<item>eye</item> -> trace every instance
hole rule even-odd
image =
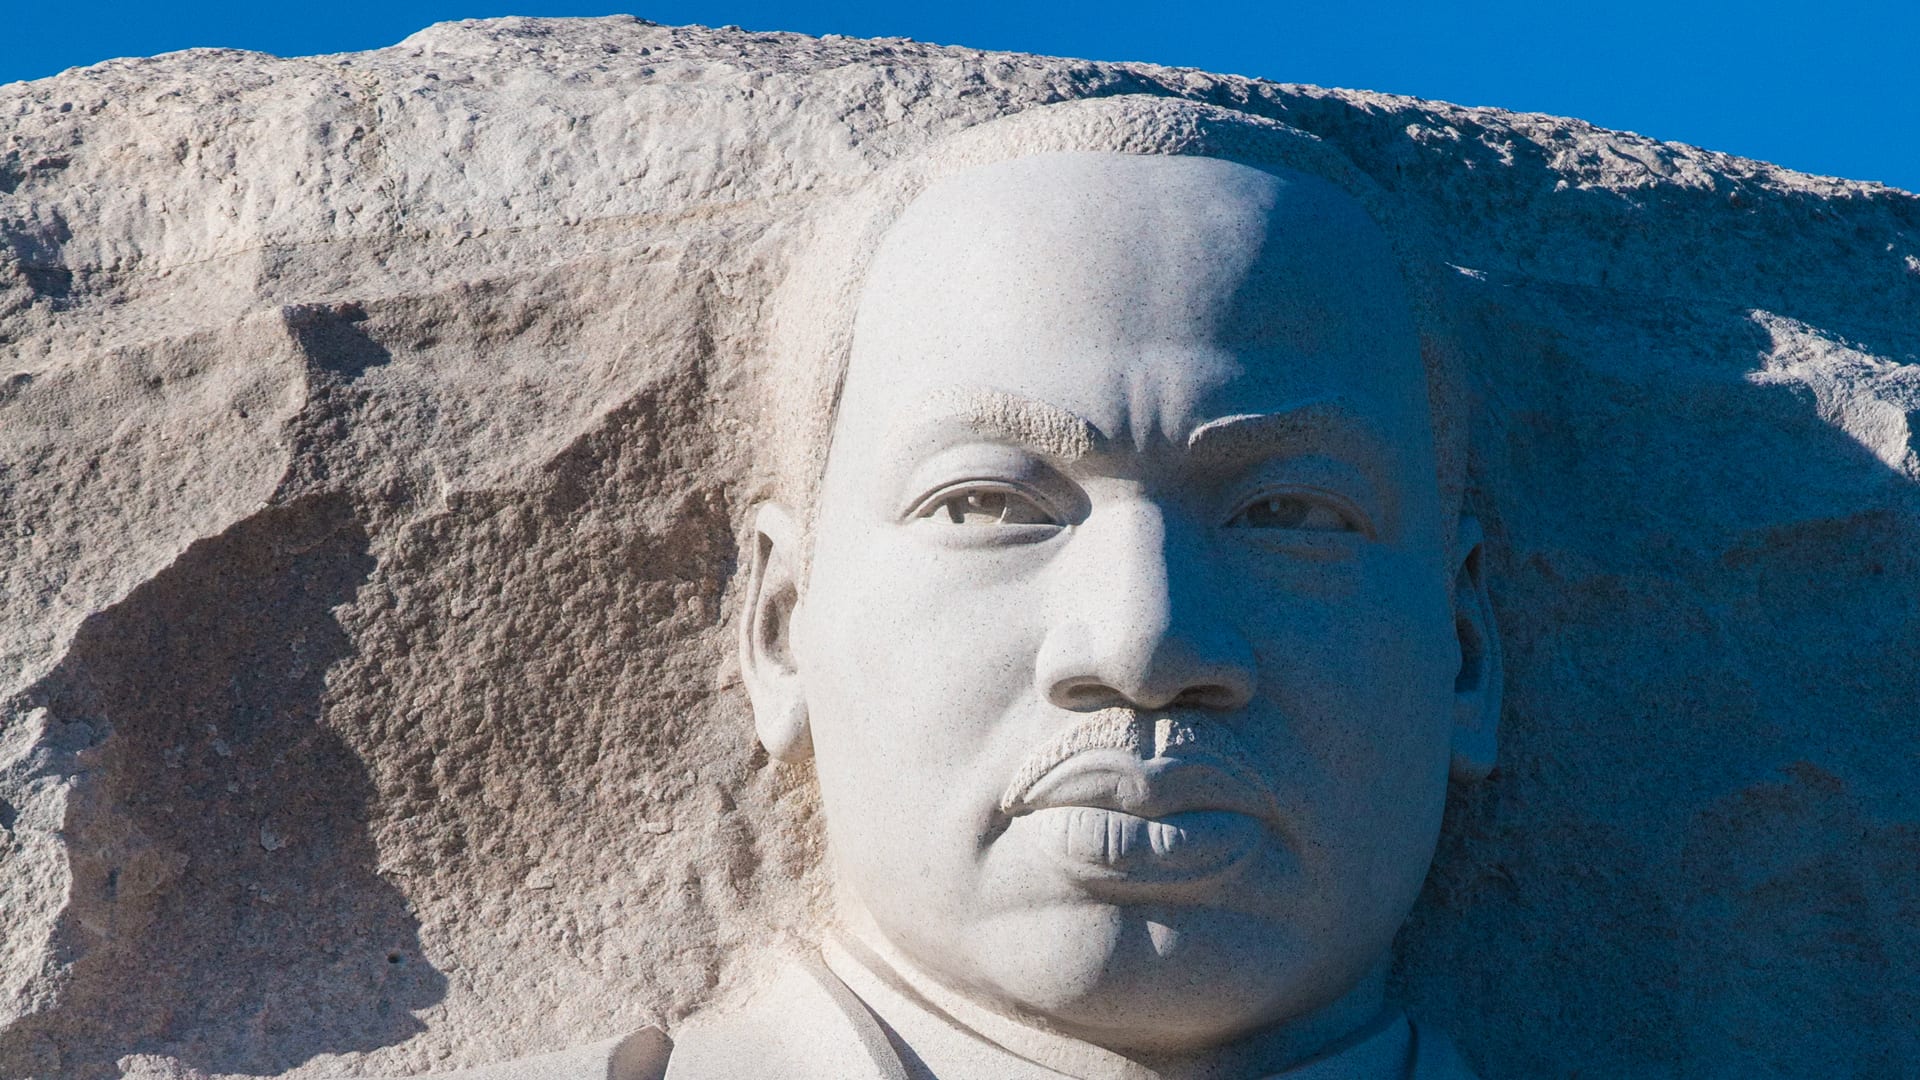
[[[1264,495],[1245,506],[1228,521],[1227,528],[1239,528],[1317,532],[1354,532],[1363,531],[1355,516],[1328,498],[1297,492]]]
[[[972,526],[1038,525],[1060,525],[1059,521],[1034,499],[1014,489],[1001,486],[972,486],[948,490],[934,495],[914,515],[941,524]]]

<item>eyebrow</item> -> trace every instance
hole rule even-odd
[[[912,428],[943,420],[956,420],[979,434],[1023,445],[1065,461],[1079,460],[1091,453],[1102,437],[1092,423],[1076,414],[1051,403],[1003,391],[982,389],[950,389],[936,392],[909,413]],[[898,443],[906,432],[896,429],[893,441]]]
[[[1342,451],[1372,466],[1386,459],[1388,444],[1376,424],[1337,397],[1309,401],[1274,413],[1238,414],[1212,419],[1195,428],[1186,439],[1187,451],[1197,457],[1225,462],[1273,457],[1313,446]],[[983,436],[1026,446],[1066,462],[1081,460],[1107,440],[1089,420],[1052,403],[1001,390],[978,388],[953,388],[933,392],[896,425],[889,441],[897,447],[929,425],[952,420]]]
[[[1330,447],[1372,461],[1385,457],[1388,444],[1376,424],[1335,397],[1308,402],[1276,413],[1232,415],[1211,420],[1194,429],[1187,438],[1187,449],[1197,456],[1228,460],[1264,457],[1304,446]]]

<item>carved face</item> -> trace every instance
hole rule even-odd
[[[839,892],[852,924],[949,991],[1112,1048],[1200,1048],[1378,996],[1377,969],[1422,882],[1437,835],[1452,756],[1487,756],[1493,692],[1472,525],[1440,502],[1424,370],[1404,288],[1384,238],[1358,205],[1322,181],[1210,159],[1087,153],[1038,155],[966,171],[924,192],[887,236],[871,267],[818,506],[810,569],[801,583],[794,513],[763,513],[746,663],[763,737],[778,755],[814,754]]]

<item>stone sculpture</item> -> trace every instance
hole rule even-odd
[[[1158,68],[611,20],[447,24],[375,53],[301,60],[207,51],[107,64],[0,91],[0,1076],[96,1080],[783,1075],[1424,1075],[1537,1076],[1904,1075],[1919,1055],[1913,759],[1920,684],[1920,487],[1911,416],[1920,406],[1920,200],[1552,118]]]
[[[1445,343],[1420,321],[1402,253],[1337,178],[1383,201],[1326,148],[1282,125],[1206,105],[1127,97],[1055,106],[985,126],[892,172],[827,231],[867,257],[847,286],[817,257],[788,301],[787,483],[753,515],[740,653],[761,744],[781,762],[812,762],[822,797],[836,913],[826,943],[740,1007],[694,1019],[673,1050],[658,1036],[587,1049],[578,1075],[680,1080],[1239,1077],[1468,1078],[1445,1037],[1417,1030],[1383,999],[1390,944],[1427,875],[1450,776],[1475,781],[1492,769],[1501,682],[1476,520],[1463,510],[1463,462]],[[820,282],[858,298],[850,313],[812,302]]]
[[[1352,196],[1282,164],[1297,132],[1202,106],[1126,98],[1040,110],[972,140],[1019,156],[938,179],[892,225],[864,277],[823,478],[757,514],[742,659],[762,742],[778,759],[812,759],[821,786],[840,924],[819,979],[843,982],[889,1032],[871,1043],[875,1076],[1268,1076],[1320,1057],[1327,1076],[1464,1076],[1383,1006],[1387,949],[1427,874],[1450,773],[1481,776],[1491,767],[1500,682],[1475,521],[1461,512],[1457,422],[1434,422],[1420,337],[1392,247]],[[671,1076],[828,1075],[844,1050],[815,1049],[820,1032],[787,1029],[788,998],[776,992],[684,1045]],[[851,1005],[843,1032],[876,1025]],[[1237,148],[1244,160],[1189,155],[1216,148]]]

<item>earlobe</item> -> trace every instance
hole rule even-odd
[[[811,735],[805,695],[793,648],[793,628],[799,605],[799,548],[801,533],[794,515],[780,503],[766,502],[757,508],[748,550],[748,581],[739,644],[742,671],[752,704],[757,735],[769,754],[779,761],[796,762],[811,757]]]
[[[1456,677],[1450,773],[1454,781],[1477,781],[1489,776],[1495,764],[1503,685],[1502,654],[1485,579],[1481,527],[1476,519],[1464,515],[1460,522],[1458,548],[1463,554],[1455,577],[1454,608],[1461,666]]]

